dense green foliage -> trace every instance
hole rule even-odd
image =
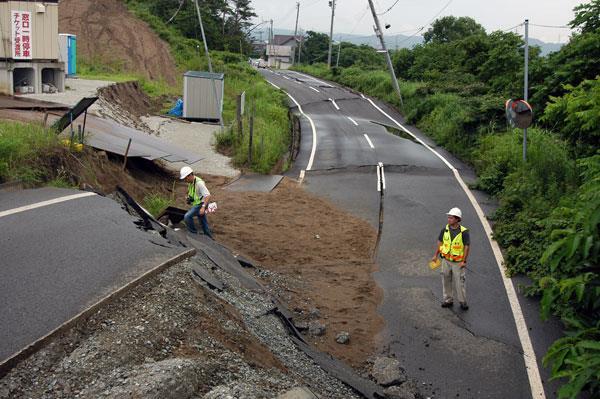
[[[218,145],[232,153],[236,166],[245,166],[260,173],[267,173],[274,167],[286,152],[289,146],[288,108],[283,94],[272,87],[252,68],[248,64],[242,55],[225,51],[211,51],[213,71],[225,73],[223,116],[225,128],[217,137]],[[203,51],[197,51],[204,46],[195,33],[194,28],[199,26],[193,2],[186,2],[171,25],[165,23],[178,7],[180,1],[154,0],[149,1],[127,0],[128,6],[140,18],[147,22],[158,35],[169,44],[180,71],[195,70],[208,70],[208,63]],[[240,42],[239,32],[248,26],[248,22],[253,14],[247,0],[225,1],[216,0],[203,3],[202,12],[208,42],[211,48],[229,48],[236,51],[233,45]],[[248,117],[244,118],[244,135],[240,138],[234,131],[238,95],[246,91],[246,105],[255,104],[253,155],[251,165],[248,161],[249,130]],[[159,83],[149,83],[142,79],[143,88],[162,94],[181,93],[182,82],[180,76],[178,88],[165,88]],[[242,39],[242,50],[247,52],[246,39],[245,35]],[[222,23],[225,14],[225,31]]]
[[[385,60],[383,54],[378,54],[374,48],[367,45],[357,45],[347,42],[335,43],[332,49],[332,65],[339,65],[341,67],[358,66],[367,67],[371,66],[385,67]],[[329,37],[325,34],[312,31],[308,31],[306,37],[303,42],[301,57],[301,62],[310,64],[327,62],[329,43]]]
[[[247,53],[250,48],[250,40],[245,32],[250,25],[250,20],[256,16],[252,8],[249,0],[203,0],[199,3],[207,41],[210,45],[211,49],[243,53]],[[138,15],[145,14],[143,19],[149,21],[151,25],[160,35],[163,40],[173,43],[168,37],[173,34],[190,39],[195,39],[201,42],[202,38],[195,6],[193,1],[183,0],[126,0],[129,7],[135,9]]]
[[[585,389],[594,397],[600,396],[600,274],[600,71],[600,0],[593,0],[576,8],[572,26],[578,31],[561,50],[542,58],[537,47],[530,48],[530,93],[535,115],[535,125],[528,130],[527,163],[522,160],[522,130],[507,128],[504,115],[504,102],[509,98],[522,98],[524,43],[520,36],[505,32],[486,33],[481,26],[469,18],[444,17],[436,21],[426,35],[426,42],[411,49],[403,49],[392,54],[404,101],[402,111],[409,123],[415,124],[439,143],[475,166],[478,176],[477,187],[499,198],[500,206],[495,215],[494,235],[504,250],[508,274],[526,273],[533,281],[528,294],[541,296],[542,316],[557,315],[567,328],[566,337],[556,342],[548,352],[544,362],[552,368],[554,378],[563,378],[564,384],[559,393],[561,398],[574,398]],[[342,84],[379,98],[400,108],[400,102],[393,91],[389,74],[378,62],[363,63],[330,71],[324,64],[300,65],[298,69]]]

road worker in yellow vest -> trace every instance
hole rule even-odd
[[[462,213],[459,208],[453,207],[447,214],[447,224],[441,231],[438,238],[435,254],[431,261],[436,261],[440,256],[442,263],[443,300],[441,306],[445,308],[453,306],[454,296],[458,299],[461,309],[468,310],[468,305],[466,299],[466,268],[470,245],[469,230],[460,224],[462,217]]]
[[[194,217],[198,218],[204,234],[213,239],[207,220],[207,210],[209,202],[211,196],[203,180],[199,177],[194,175],[192,168],[188,166],[183,166],[180,171],[180,179],[188,183],[188,189],[186,201],[188,204],[193,206],[185,213],[184,221],[190,233],[197,234],[198,232],[194,223]]]

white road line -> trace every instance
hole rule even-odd
[[[286,93],[291,100],[296,104],[301,114],[307,118],[311,126],[312,130],[312,145],[311,154],[306,169],[307,171],[311,171],[316,151],[317,139],[316,128],[312,119],[306,114],[305,114],[300,105],[289,93]]]
[[[346,117],[356,126],[360,125],[352,118],[350,117]]]
[[[364,134],[364,136],[370,146],[370,147],[374,149],[374,146],[372,142],[367,134]]]
[[[363,93],[361,93],[361,97],[364,99],[366,99],[366,98]]]
[[[317,82],[322,85],[326,86],[326,87],[330,88],[335,87],[330,84],[315,78],[315,77],[308,75],[295,71],[294,72],[300,75],[310,79]]]
[[[92,192],[85,192],[81,193],[58,198],[37,203],[4,211],[0,212],[0,218],[3,217],[23,212],[47,206],[68,201],[77,199],[97,195]]]
[[[281,89],[280,87],[269,81],[266,81],[277,89]]]
[[[305,177],[305,170],[301,170],[299,177],[299,183],[301,184],[303,181]]]
[[[335,110],[340,110],[339,106],[338,106],[334,100],[335,99],[329,98],[328,100],[332,102],[333,106],[337,109]]]
[[[410,135],[444,162],[452,171],[459,184],[466,194],[475,210],[484,229],[493,251],[503,282],[509,301],[522,347],[524,360],[527,372],[533,399],[546,399],[545,394],[535,354],[528,330],[516,292],[513,281],[506,276],[503,257],[498,244],[493,238],[493,233],[490,225],[483,211],[472,193],[461,177],[457,169],[447,160],[440,154],[425,143],[376,105],[371,99],[366,99],[379,111],[403,130]]]
[[[320,91],[315,88],[311,86],[308,87],[318,93],[320,93]]]
[[[282,75],[282,77],[288,80],[290,80],[290,78],[284,75]]]

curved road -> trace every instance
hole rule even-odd
[[[290,106],[302,112],[301,123],[302,132],[301,151],[290,174],[304,179],[307,189],[326,197],[378,227],[379,222],[378,163],[383,164],[385,184],[383,229],[378,254],[379,272],[374,276],[385,292],[380,311],[387,323],[382,336],[384,347],[401,361],[410,376],[421,381],[425,390],[434,397],[489,398],[533,398],[555,397],[556,386],[546,382],[549,370],[541,369],[541,360],[548,346],[560,333],[557,323],[540,323],[536,303],[513,292],[515,283],[502,277],[498,257],[487,235],[478,203],[461,181],[474,179],[473,173],[450,154],[433,144],[415,128],[406,126],[398,113],[357,93],[297,72],[262,70],[262,74],[273,85],[286,91],[290,97]],[[463,210],[463,223],[470,228],[472,249],[467,276],[467,297],[471,308],[467,311],[441,308],[441,277],[426,266],[433,253],[437,235],[446,222],[445,212],[455,205]],[[483,210],[489,209],[480,195]],[[385,126],[393,128],[391,134]]]

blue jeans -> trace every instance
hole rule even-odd
[[[190,232],[195,234],[199,233],[195,226],[194,221],[194,215],[199,219],[203,231],[206,236],[213,238],[208,223],[206,214],[200,216],[200,211],[201,205],[197,205],[199,206],[194,206],[187,211],[184,217],[185,224]]]

